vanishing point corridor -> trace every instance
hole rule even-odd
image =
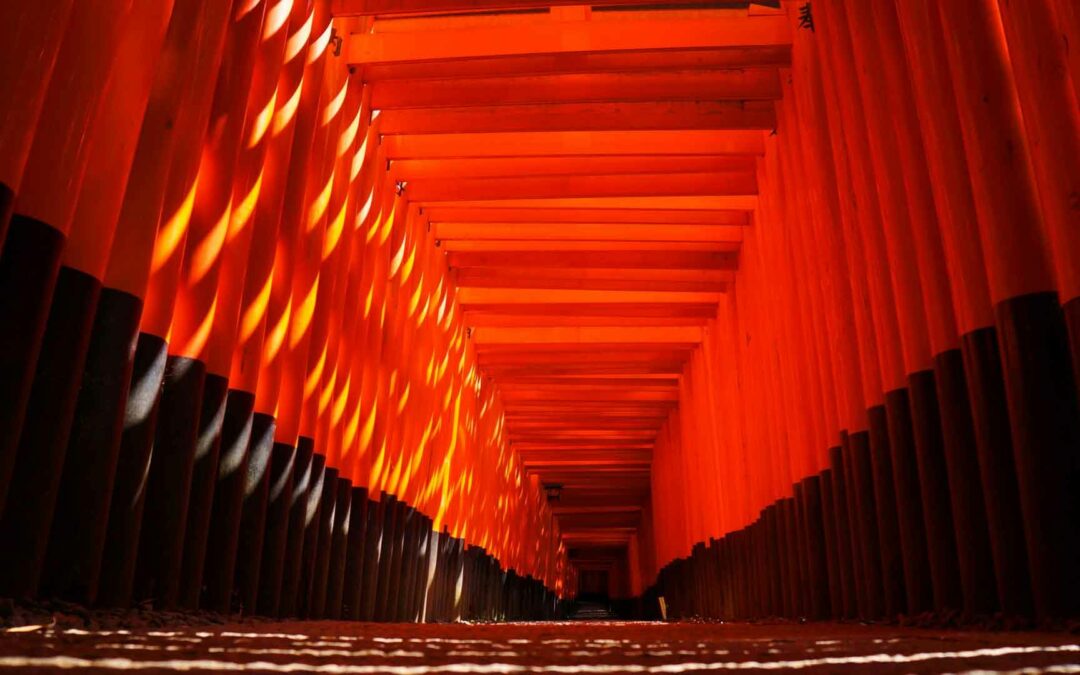
[[[0,0],[0,672],[576,673],[801,670],[816,672],[1080,672],[1080,4],[1075,0]]]

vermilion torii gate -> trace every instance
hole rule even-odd
[[[364,619],[551,618],[576,589],[576,570],[607,571],[610,594],[652,614],[661,594],[674,616],[868,618],[951,610],[1052,620],[1080,615],[1080,226],[1080,113],[1076,53],[1080,16],[1071,0],[822,0],[784,3],[515,0],[53,0],[0,6],[0,224],[0,596],[64,598],[97,605],[255,610],[259,615]]]

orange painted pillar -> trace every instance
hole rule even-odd
[[[276,98],[276,107],[255,215],[255,229],[275,233],[271,249],[255,240],[246,272],[238,338],[233,351],[230,385],[235,391],[230,438],[238,466],[242,466],[243,486],[235,578],[233,582],[246,602],[272,611],[277,593],[291,614],[297,602],[305,543],[316,534],[320,520],[313,517],[320,504],[326,484],[323,463],[305,462],[300,495],[292,484],[293,445],[276,446],[277,413],[281,395],[281,372],[289,353],[287,344],[294,307],[293,283],[297,267],[296,245],[309,196],[306,191],[308,166],[324,97],[323,84],[331,26],[326,2],[300,3],[293,8],[304,17],[291,22]],[[286,533],[282,587],[260,590],[263,560],[280,560],[276,546],[271,556],[264,553],[268,528],[267,517],[272,482],[276,487],[276,505],[292,502],[288,523],[298,525]],[[283,528],[281,511],[275,507],[273,531]],[[306,445],[298,451],[307,458],[313,449]],[[225,580],[218,598],[225,602],[225,585]],[[271,539],[280,547],[280,539],[272,532]]]
[[[948,358],[949,354],[956,355],[959,345],[955,314],[919,122],[915,109],[895,8],[886,3],[874,8],[872,19],[878,40],[877,45],[884,67],[879,80],[893,115],[893,128],[899,143],[900,168],[905,186],[916,262],[922,288],[925,319],[933,359],[931,372],[909,372],[911,399],[920,482],[924,504],[935,604],[938,608],[959,607],[962,601],[955,527],[953,521],[946,455],[965,451],[962,441],[946,438],[943,433],[944,416],[952,420],[955,408],[968,408],[966,401],[942,400],[938,393],[940,382],[963,379],[957,369],[961,360]]]
[[[816,234],[826,274],[833,273],[827,297],[834,298],[830,336],[838,351],[836,360],[839,405],[843,429],[840,458],[834,450],[834,467],[831,481],[844,503],[839,506],[840,528],[836,531],[839,581],[842,586],[845,576],[859,572],[859,587],[847,588],[848,596],[863,595],[863,615],[878,616],[883,612],[878,534],[870,456],[870,440],[866,410],[882,403],[876,348],[866,305],[865,271],[850,201],[842,199],[838,186],[850,184],[850,172],[835,110],[829,111],[823,86],[818,43],[821,35],[794,25],[793,86],[799,113],[805,127],[797,136],[804,142],[804,168],[814,180]],[[841,550],[857,555],[855,570],[848,567]],[[852,509],[845,502],[850,496]]]
[[[1078,10],[1056,0],[1036,0],[1021,3],[1014,0],[998,0],[1023,117],[1028,149],[1034,169],[1041,206],[1042,223],[1051,246],[1052,257],[1057,275],[1057,287],[1069,330],[1075,383],[1080,388],[1080,225],[1080,208],[1077,203],[1080,192],[1080,96],[1075,85],[1080,76],[1076,71],[1077,57],[1076,34]],[[1064,30],[1066,21],[1071,19],[1071,35]]]
[[[78,193],[68,237],[63,250],[18,446],[10,497],[20,508],[4,510],[0,522],[0,543],[13,554],[6,559],[14,565],[5,572],[11,583],[20,585],[25,593],[36,592],[41,575],[83,369],[105,265],[137,139],[137,123],[145,111],[154,69],[172,7],[171,1],[152,5],[135,5],[128,15],[121,14],[114,62],[107,75],[100,111],[85,133],[90,138],[85,171]]]
[[[168,350],[154,431],[154,449],[146,482],[142,532],[140,536],[134,590],[137,599],[154,597],[163,608],[179,603],[185,534],[205,380],[206,347],[213,324],[213,308],[221,251],[230,220],[232,180],[237,161],[254,63],[267,5],[262,1],[235,5],[216,86],[193,195],[190,217],[171,254],[150,283],[140,330],[167,340]]]
[[[948,473],[955,521],[966,611],[987,612],[1002,607],[1008,614],[1031,614],[1027,561],[1023,551],[1023,530],[1001,377],[987,378],[987,374],[1000,371],[986,268],[978,231],[976,210],[940,21],[934,2],[895,2],[926,152],[927,165],[952,292],[961,345],[935,354],[935,369],[940,397]]]
[[[176,72],[160,71],[155,78],[105,276],[105,290],[96,321],[110,327],[97,346],[91,345],[91,360],[98,353],[100,370],[121,370],[118,378],[105,383],[101,405],[110,417],[102,421],[102,451],[116,454],[116,471],[107,529],[98,597],[102,604],[123,606],[130,603],[137,547],[141,529],[144,480],[153,440],[167,345],[163,337],[138,331],[150,281],[171,269],[166,264],[188,224],[202,142],[205,135],[216,75],[223,53],[232,4],[223,3],[201,8],[193,32],[170,25],[169,43],[179,45]],[[113,303],[106,305],[103,299],[113,296]]]
[[[84,194],[100,172],[102,196],[117,170],[123,178],[106,199],[107,209],[94,208],[109,224],[108,237],[98,237],[97,230],[105,225],[81,228],[77,217],[70,243],[79,242],[81,268],[103,282],[95,309],[68,446],[57,507],[50,536],[43,590],[84,602],[93,602],[97,594],[97,583],[115,477],[128,388],[132,378],[131,345],[136,338],[153,243],[159,221],[173,147],[181,128],[175,124],[200,53],[218,54],[229,7],[214,6],[209,12],[194,0],[175,3],[161,50],[173,55],[173,68],[151,68],[158,62],[139,51],[125,78],[111,81],[109,87],[125,92],[140,74],[150,75],[141,126],[131,125],[127,108],[134,105],[137,97],[123,96],[114,121],[126,130],[94,137],[94,142],[111,149],[118,137],[134,143],[128,168],[105,165],[99,173],[89,169]],[[145,415],[132,415],[134,428],[145,423]],[[85,200],[87,208],[98,203],[96,197]],[[128,140],[126,133],[138,133]]]
[[[5,317],[6,327],[0,334],[0,510],[5,502],[33,377],[56,281],[64,242],[72,223],[90,148],[84,141],[95,121],[120,36],[132,6],[130,0],[112,0],[104,6],[75,5],[55,59],[54,76],[49,80],[36,129],[20,129],[12,140],[12,150],[27,153],[25,133],[34,134],[27,154],[13,156],[12,175],[1,180],[19,183],[12,220],[0,256],[0,316]],[[46,62],[35,70],[43,76],[50,70]],[[49,14],[39,17],[30,13],[26,18],[48,19]],[[31,107],[38,94],[31,92]],[[63,21],[64,11],[54,18]],[[32,122],[33,112],[25,122]]]
[[[20,105],[6,105],[0,108],[0,191],[0,248],[6,236],[15,200],[49,84],[72,8],[73,3],[69,0],[49,3],[6,3],[0,10],[0,25],[5,28],[0,48],[0,87],[9,101],[18,101]]]
[[[1062,365],[1070,361],[1068,336],[1045,229],[1031,224],[1043,222],[1036,173],[1028,157],[1021,104],[997,4],[989,0],[966,0],[938,5],[944,33],[954,37],[946,45],[959,116],[994,311],[1025,530],[1036,613],[1042,617],[1075,615],[1080,607],[1080,589],[1072,572],[1080,565],[1080,546],[1071,526],[1078,518],[1071,476],[1076,476],[1077,446],[1080,441],[1075,381]]]
[[[281,170],[278,166],[266,163],[277,113],[291,99],[278,97],[279,81],[285,63],[287,40],[296,35],[302,49],[311,31],[304,29],[310,14],[304,4],[286,0],[269,1],[263,13],[238,140],[237,157],[229,190],[226,220],[216,226],[225,227],[224,236],[216,241],[217,254],[202,288],[207,297],[213,288],[210,323],[202,354],[206,369],[202,395],[184,549],[180,597],[184,607],[197,607],[202,599],[218,611],[228,611],[228,594],[222,589],[231,588],[238,538],[240,507],[243,497],[244,453],[237,457],[236,429],[250,423],[250,406],[241,405],[243,422],[237,423],[238,402],[250,402],[250,392],[234,395],[235,386],[229,381],[249,260],[257,253],[252,251],[265,173]],[[260,247],[273,245],[272,235],[269,242],[260,242]],[[294,66],[291,72],[295,78],[299,70]],[[269,236],[264,229],[258,234]]]
[[[214,325],[208,345],[208,370],[216,376],[227,374],[229,387],[222,410],[217,476],[211,520],[210,544],[207,550],[206,603],[218,610],[227,609],[231,598],[242,503],[256,489],[247,473],[248,447],[251,440],[255,388],[259,371],[273,260],[278,241],[278,226],[301,91],[304,58],[315,38],[312,34],[313,15],[310,3],[294,1],[287,24],[279,24],[284,5],[275,4],[265,16],[261,40],[246,117],[249,122],[238,173],[232,189],[232,201],[239,206],[230,218],[230,234],[226,237],[214,314]]]
[[[869,140],[852,54],[845,13],[831,5],[818,7],[814,27],[822,33],[819,45],[831,76],[825,80],[827,94],[831,93],[838,113],[855,199],[855,230],[851,239],[853,250],[861,249],[865,261],[867,296],[878,360],[883,397],[878,400],[870,389],[866,394],[868,402],[881,401],[879,405],[872,405],[867,411],[874,479],[875,505],[879,527],[885,614],[894,615],[904,610],[905,577],[900,539],[898,504],[895,485],[893,459],[895,452],[912,452],[911,445],[903,438],[896,437],[888,421],[889,399],[903,399],[906,385],[894,293],[882,229],[878,193],[871,161]],[[894,413],[902,418],[907,404],[902,400],[892,402]],[[917,568],[924,556],[916,555],[912,553]],[[892,447],[900,441],[904,449]]]

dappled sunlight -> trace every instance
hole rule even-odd
[[[252,224],[256,207],[261,190],[264,169],[259,172],[258,177],[248,192],[237,206],[232,209],[231,218],[226,243],[230,243]]]
[[[270,299],[273,281],[272,274],[268,274],[259,291],[242,313],[240,323],[239,344],[247,344],[259,327],[263,325]]]
[[[192,355],[202,355],[209,340],[214,321],[217,304],[217,298],[215,298],[211,306],[205,314],[192,334],[179,348],[180,353]]]
[[[293,7],[293,0],[280,0],[267,10],[264,20],[264,28],[261,40],[266,41],[271,39],[285,26]]]
[[[273,119],[272,135],[275,137],[279,136],[289,125],[295,117],[297,112],[301,96],[303,83],[302,79],[297,84],[294,90],[279,108],[275,112]]]
[[[158,271],[176,254],[181,252],[181,245],[185,240],[192,213],[198,182],[197,176],[186,195],[175,213],[169,215],[162,226],[155,241],[151,265],[151,274]]]
[[[276,103],[276,88],[274,94],[272,94],[263,107],[257,114],[253,121],[246,147],[250,150],[257,147],[264,138],[274,119]]]
[[[332,25],[328,23],[324,30],[311,44],[309,48],[306,63],[311,64],[318,60],[324,53],[329,43],[332,31]]]
[[[333,184],[333,173],[331,173],[309,209],[306,221],[306,232],[312,232],[319,224],[326,214],[330,201]]]
[[[273,362],[280,354],[288,332],[290,315],[292,310],[291,298],[290,298],[277,321],[269,330],[264,345],[264,362]]]
[[[286,64],[292,62],[303,50],[308,44],[313,27],[314,15],[313,9],[307,16],[305,20],[296,30],[292,30],[286,41],[284,60]]]
[[[310,328],[315,309],[319,285],[319,279],[317,275],[305,294],[301,303],[293,313],[290,325],[289,336],[289,349],[294,349],[306,335]]]
[[[231,197],[204,238],[196,243],[191,260],[188,283],[193,286],[199,283],[214,267],[220,258],[230,224],[232,205]]]

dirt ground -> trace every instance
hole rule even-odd
[[[719,670],[900,673],[921,672],[1047,672],[1080,673],[1080,637],[1065,633],[937,631],[924,629],[840,624],[736,624],[581,622],[483,625],[366,624],[339,622],[292,622],[127,630],[90,630],[59,626],[24,626],[0,631],[0,672],[32,673],[137,671],[142,672],[232,672],[426,675],[468,673],[687,673]]]

